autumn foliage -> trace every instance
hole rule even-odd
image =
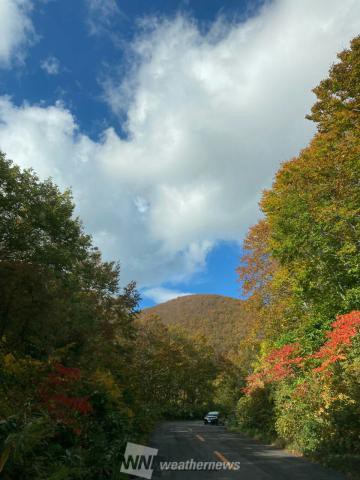
[[[79,368],[66,367],[59,363],[55,363],[53,370],[48,376],[43,384],[39,389],[39,393],[41,401],[46,409],[56,422],[59,422],[72,427],[74,431],[79,432],[80,428],[77,421],[80,416],[91,414],[94,410],[90,402],[88,396],[84,396],[76,395],[76,390],[79,390],[79,384],[81,387],[81,372]]]
[[[317,99],[308,118],[317,123],[317,134],[298,156],[281,164],[271,188],[264,192],[260,204],[264,217],[248,231],[238,272],[244,299],[238,300],[209,295],[178,299],[139,315],[138,308],[139,296],[134,282],[121,289],[119,264],[104,261],[74,213],[71,191],[61,192],[51,180],[42,181],[30,170],[22,170],[0,153],[0,473],[6,480],[29,479],[53,479],[92,480],[117,478],[126,441],[143,442],[158,419],[199,416],[212,407],[230,414],[234,425],[248,432],[281,442],[323,463],[354,472],[360,470],[360,180],[360,36],[350,43],[350,48],[340,53],[327,78],[314,89]]]
[[[254,328],[242,343],[239,355],[249,371],[237,408],[238,424],[250,432],[278,439],[296,449],[323,462],[346,471],[359,471],[360,447],[360,337],[359,333],[360,317],[360,107],[360,36],[352,40],[349,48],[338,55],[339,61],[332,66],[328,76],[314,90],[317,99],[308,118],[317,123],[317,132],[309,144],[298,156],[283,163],[275,176],[272,187],[264,192],[260,205],[265,217],[250,229],[244,243],[244,253],[238,269],[239,279],[246,297],[245,305]]]
[[[249,396],[255,389],[263,387],[267,384],[278,382],[293,375],[294,375],[294,367],[301,364],[304,360],[303,357],[295,356],[299,352],[300,344],[288,344],[273,350],[264,358],[261,370],[247,377],[247,384],[243,391]]]
[[[296,368],[306,368],[307,361],[311,359],[320,359],[322,363],[317,367],[310,368],[314,373],[326,371],[333,363],[346,359],[346,349],[351,347],[353,337],[357,335],[360,324],[360,311],[354,311],[348,314],[338,316],[336,320],[332,324],[332,330],[325,335],[329,338],[320,349],[311,355],[303,356],[298,355],[301,348],[300,343],[287,344],[279,348],[274,349],[262,360],[260,370],[252,374],[247,377],[247,384],[243,390],[246,395],[250,395],[258,388],[262,388],[267,384],[276,383],[293,376],[296,372]]]
[[[61,192],[51,180],[42,181],[31,171],[20,169],[0,152],[0,476],[6,480],[29,479],[112,479],[118,476],[123,453],[128,439],[138,443],[152,429],[154,422],[167,415],[179,416],[200,414],[210,406],[213,383],[218,371],[211,348],[199,341],[194,344],[179,333],[171,334],[161,322],[149,327],[138,322],[138,295],[134,282],[120,288],[119,264],[103,261],[101,254],[83,230],[80,220],[73,216],[74,208],[70,192]]]
[[[360,323],[360,311],[354,311],[348,314],[338,316],[336,320],[332,324],[332,330],[327,333],[328,340],[325,343],[319,350],[312,355],[312,358],[320,359],[322,362],[320,366],[314,369],[315,372],[322,372],[324,371],[337,361],[346,359],[346,349],[350,347],[353,339],[358,334]]]

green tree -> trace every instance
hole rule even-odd
[[[298,296],[302,299],[304,308],[325,318],[333,318],[337,312],[358,308],[360,304],[359,280],[360,276],[360,138],[360,89],[359,84],[360,36],[351,41],[351,49],[338,54],[340,61],[331,68],[329,78],[323,81],[314,91],[318,98],[309,117],[318,123],[319,132],[308,147],[301,152],[300,156],[284,164],[277,174],[272,189],[265,193],[261,205],[271,229],[271,253],[281,264],[286,266],[297,283]]]
[[[266,217],[251,229],[245,243],[245,255],[238,271],[248,297],[245,303],[257,320],[256,338],[247,339],[249,345],[258,344],[257,356],[250,364],[252,372],[238,404],[238,419],[241,426],[253,432],[261,426],[262,432],[282,439],[288,444],[315,458],[346,470],[356,470],[359,448],[359,425],[357,419],[360,404],[358,374],[359,365],[360,253],[360,37],[355,37],[349,48],[338,55],[339,61],[330,69],[329,76],[314,89],[317,99],[308,118],[317,122],[318,130],[308,147],[301,151],[299,156],[283,164],[277,173],[271,190],[265,191],[260,205]]]

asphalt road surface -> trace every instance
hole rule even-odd
[[[192,459],[197,462],[240,462],[240,470],[228,470],[196,471],[192,470],[182,471],[162,471],[160,477],[153,475],[153,480],[160,478],[190,480],[200,479],[223,480],[231,479],[256,480],[344,480],[344,475],[311,463],[284,450],[260,443],[241,434],[228,432],[225,427],[206,425],[198,421],[179,421],[177,422],[165,422],[158,427],[150,439],[149,446],[159,449],[158,455],[168,462],[185,462]]]

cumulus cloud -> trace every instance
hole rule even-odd
[[[237,25],[218,21],[207,33],[201,32],[195,22],[180,16],[171,20],[151,20],[132,45],[132,68],[125,79],[112,78],[107,83],[106,98],[114,112],[127,115],[126,138],[120,138],[113,127],[104,130],[101,141],[94,142],[82,133],[70,111],[60,104],[48,107],[28,105],[16,106],[6,97],[0,102],[0,146],[18,163],[33,167],[43,176],[51,175],[63,186],[72,185],[80,216],[106,257],[121,259],[124,280],[135,279],[144,287],[158,287],[162,282],[182,280],[205,267],[207,254],[220,241],[240,241],[250,224],[254,223],[259,214],[257,204],[262,189],[268,186],[280,162],[296,155],[311,137],[315,127],[304,119],[314,100],[311,90],[325,75],[336,56],[360,30],[360,3],[355,0],[302,0],[278,0],[267,5],[257,16]]]
[[[15,106],[8,97],[0,97],[0,148],[7,153],[9,157],[25,168],[34,168],[37,174],[43,178],[53,177],[63,189],[73,184],[75,193],[82,191],[81,176],[84,171],[83,167],[93,153],[95,145],[89,138],[79,133],[74,119],[70,112],[59,102],[52,106],[47,107],[25,104],[19,107]],[[89,184],[83,185],[88,190]]]
[[[29,15],[32,7],[32,2],[29,0],[0,0],[0,28],[1,32],[0,53],[0,66],[4,67],[8,67],[14,58],[21,61],[24,55],[24,47],[35,39],[34,29]]]
[[[50,55],[45,59],[41,62],[41,67],[47,74],[52,75],[58,75],[60,71],[60,63],[58,59],[54,56]]]
[[[153,287],[155,288],[146,289],[142,292],[145,297],[153,300],[156,304],[166,302],[173,299],[189,295],[192,293],[187,293],[176,290],[169,289],[161,287]]]

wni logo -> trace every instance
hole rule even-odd
[[[126,448],[123,461],[121,467],[120,472],[148,479],[152,478],[154,463],[154,459],[158,453],[158,449],[156,449],[128,442]]]

